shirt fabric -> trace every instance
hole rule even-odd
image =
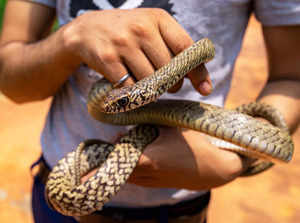
[[[189,80],[185,80],[183,86],[177,94],[165,94],[160,98],[181,99],[186,99],[206,102],[212,104],[223,106],[230,87],[234,64],[240,50],[242,41],[250,15],[253,11],[257,19],[264,25],[271,26],[300,24],[300,0],[258,0],[254,1],[246,0],[119,0],[30,0],[56,8],[59,25],[63,26],[73,20],[77,16],[90,10],[102,10],[115,8],[128,9],[139,7],[150,7],[163,8],[173,15],[176,19],[187,31],[195,41],[208,36],[213,42],[216,49],[216,57],[206,65],[213,82],[214,90],[211,95],[204,97],[194,90]],[[127,127],[108,125],[94,120],[88,113],[86,108],[87,94],[93,82],[97,81],[101,75],[86,67],[82,66],[70,76],[69,80],[63,85],[54,97],[41,138],[41,142],[44,156],[49,165],[53,166],[70,151],[74,150],[81,141],[91,138],[96,138],[110,142],[114,141],[117,136],[127,131]],[[130,184],[126,184],[123,188],[107,205],[111,206],[140,207],[154,206],[165,204],[174,204],[180,201],[193,198],[203,193],[198,191],[180,190],[172,188],[163,189],[147,188]]]

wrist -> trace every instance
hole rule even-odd
[[[75,67],[79,66],[82,62],[82,60],[78,52],[80,48],[79,43],[79,36],[77,35],[76,28],[71,22],[70,24],[66,25],[60,29],[57,33],[59,40],[57,41],[61,44],[59,49],[60,53],[64,59],[64,62],[67,62],[68,65]]]

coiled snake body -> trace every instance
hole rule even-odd
[[[231,150],[246,156],[262,160],[249,168],[244,175],[252,175],[260,172],[270,167],[273,162],[281,161],[286,162],[291,160],[293,152],[293,143],[282,116],[274,109],[268,105],[252,103],[241,107],[236,110],[228,110],[199,102],[172,100],[163,100],[153,103],[159,96],[176,83],[188,72],[201,63],[209,61],[214,55],[214,49],[212,43],[207,39],[202,39],[172,59],[170,63],[158,70],[153,75],[142,80],[131,86],[118,89],[114,89],[104,81],[97,82],[92,88],[89,95],[88,104],[89,113],[99,121],[122,125],[141,124],[122,137],[119,143],[114,145],[97,140],[88,140],[81,143],[75,151],[70,153],[55,166],[49,176],[46,186],[46,193],[50,204],[58,211],[65,215],[77,216],[86,215],[102,208],[103,204],[119,191],[121,186],[125,183],[136,165],[143,150],[148,144],[155,140],[159,134],[158,129],[153,124],[176,126],[193,129],[214,137],[213,142],[221,148]],[[81,177],[96,167],[99,167],[95,174],[83,183],[79,182]],[[269,120],[273,125],[258,121],[250,116],[261,116]],[[223,139],[222,144],[218,144],[217,139]],[[231,142],[229,146],[223,141]]]

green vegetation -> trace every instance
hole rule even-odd
[[[6,1],[7,0],[0,0],[0,30],[2,26],[2,19],[5,5]]]

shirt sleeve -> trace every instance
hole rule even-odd
[[[56,0],[29,0],[29,1],[41,4],[49,7],[54,8],[56,7]]]
[[[267,26],[286,25],[293,25],[300,24],[300,0],[255,0],[254,3],[254,12],[256,17],[262,24]]]

